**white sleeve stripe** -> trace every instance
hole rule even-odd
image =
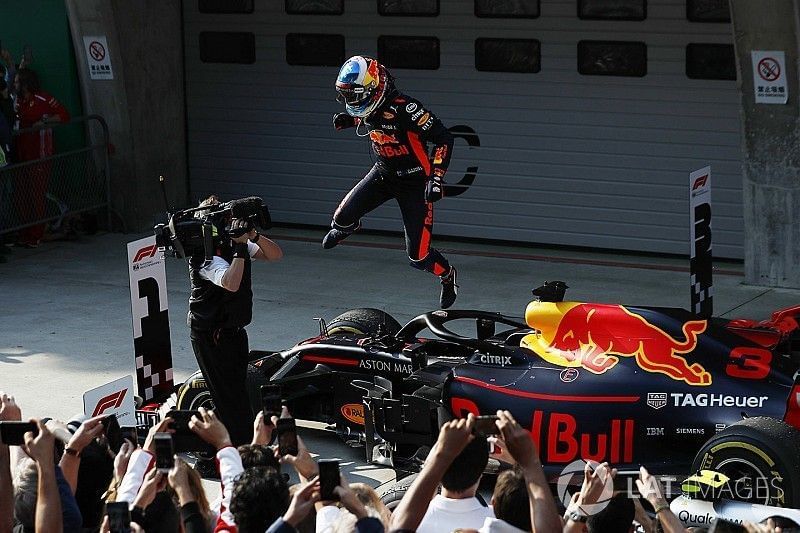
[[[200,269],[199,272],[200,277],[209,281],[222,288],[222,278],[230,265],[227,261],[218,256],[214,256],[209,264]]]
[[[247,242],[248,246],[248,251],[251,258],[254,258],[260,249],[260,247],[256,244],[255,244],[248,240]]]

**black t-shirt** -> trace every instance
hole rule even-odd
[[[246,258],[244,270],[239,289],[235,292],[231,292],[202,277],[200,271],[203,266],[203,257],[194,257],[188,261],[191,286],[187,323],[192,329],[213,330],[224,328],[241,328],[247,326],[252,319],[251,259]],[[233,259],[233,250],[229,246],[224,249],[217,250],[217,257],[221,258],[230,264]]]

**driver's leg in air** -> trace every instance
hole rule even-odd
[[[331,229],[324,237],[322,243],[326,250],[334,247],[360,227],[360,221],[361,217],[378,207],[392,197],[384,183],[376,164],[366,176],[353,187],[342,200],[334,214],[331,225]]]
[[[406,242],[406,248],[412,267],[431,273],[440,277],[441,286],[440,301],[440,308],[446,309],[453,305],[457,296],[457,271],[441,253],[430,245],[433,227],[433,204],[424,202],[424,181],[418,182],[407,182],[394,186],[393,191],[400,207],[404,223]]]

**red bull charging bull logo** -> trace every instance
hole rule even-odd
[[[386,134],[381,130],[372,130],[369,134],[371,140],[375,143],[379,145],[392,144],[398,144],[398,141],[395,135]]]
[[[708,323],[704,320],[689,321],[683,324],[682,330],[685,340],[676,339],[641,316],[619,305],[566,302],[535,302],[530,303],[526,311],[526,323],[540,332],[524,336],[521,346],[534,352],[548,362],[562,367],[581,367],[596,374],[602,374],[615,366],[621,357],[633,357],[639,367],[648,372],[659,373],[694,386],[709,386],[712,382],[712,377],[701,364],[695,363],[690,365],[682,355],[692,352],[698,344],[698,335],[705,331]]]

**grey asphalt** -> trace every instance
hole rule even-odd
[[[15,250],[0,267],[0,390],[14,393],[27,415],[68,417],[81,411],[83,391],[133,372],[131,317],[125,244],[143,235],[104,234],[71,242],[52,242],[33,250]],[[320,245],[321,231],[279,228],[271,232],[286,254],[281,262],[254,266],[254,320],[248,328],[251,349],[281,349],[318,332],[314,317],[331,318],[353,307],[379,307],[391,313],[401,323],[438,306],[438,280],[409,267],[400,236],[355,235],[338,248],[324,252]],[[563,279],[570,287],[567,300],[687,307],[689,298],[688,260],[682,259],[578,252],[540,248],[440,241],[436,243],[459,268],[460,296],[454,308],[487,309],[521,317],[531,297],[530,290],[546,280]],[[742,285],[741,264],[718,262],[714,285],[715,315],[766,319],[773,310],[800,303],[800,291]],[[185,322],[189,286],[183,262],[168,257],[167,268],[172,345],[176,380],[185,379],[196,367]],[[313,449],[325,456],[343,458],[356,480],[383,482],[391,474],[359,465],[363,453],[311,429],[304,429]]]

